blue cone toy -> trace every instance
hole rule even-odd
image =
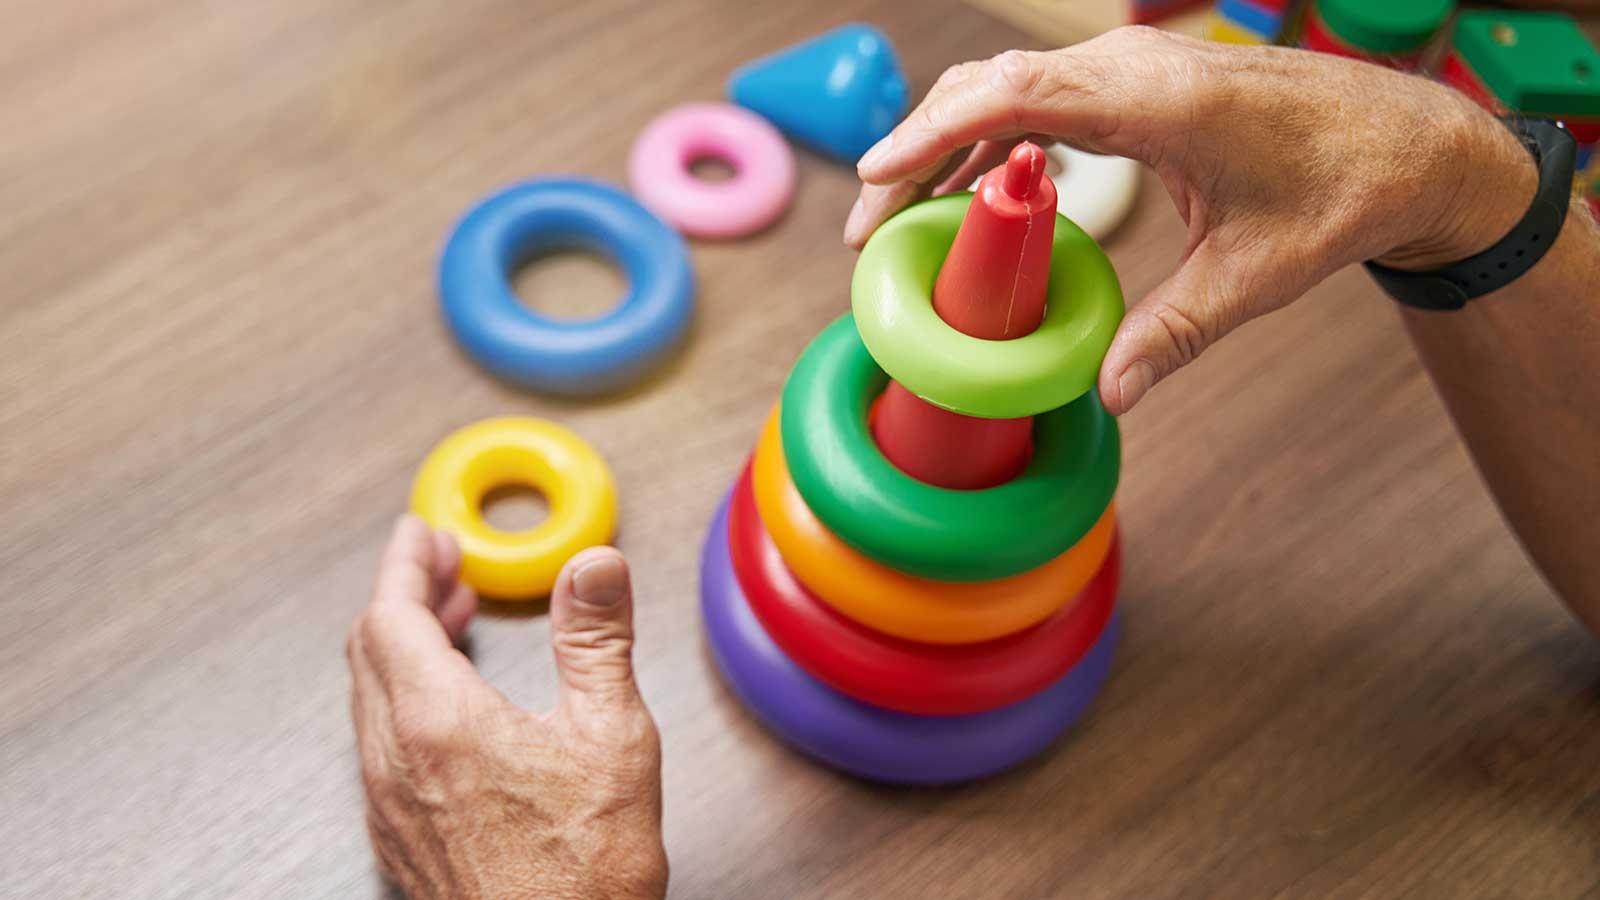
[[[731,100],[763,116],[792,138],[814,149],[851,164],[892,129],[905,114],[910,94],[893,48],[884,33],[864,24],[849,24],[750,63],[735,71],[727,84]]]

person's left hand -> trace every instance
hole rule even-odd
[[[556,710],[540,717],[519,708],[484,680],[455,646],[477,608],[476,596],[457,580],[461,552],[451,538],[409,515],[399,521],[383,558],[371,602],[352,626],[346,646],[353,678],[353,713],[367,803],[367,825],[380,870],[412,898],[658,898],[665,894],[668,870],[661,829],[660,745],[655,725],[635,686],[632,669],[632,598],[627,566],[618,551],[603,547],[578,553],[563,569],[551,598],[550,617],[560,695]]]

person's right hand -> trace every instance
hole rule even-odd
[[[1149,164],[1161,178],[1190,231],[1178,271],[1129,310],[1101,366],[1099,389],[1104,406],[1115,415],[1128,411],[1151,387],[1239,324],[1288,304],[1344,265],[1375,258],[1398,268],[1428,269],[1480,252],[1508,232],[1528,208],[1538,180],[1529,155],[1505,128],[1451,88],[1368,64],[1300,50],[1221,45],[1134,26],[1061,50],[1043,53],[1016,51],[949,69],[905,121],[861,159],[857,169],[865,185],[846,226],[845,243],[860,247],[879,223],[920,196],[963,189],[1025,138],[1041,134],[1093,152],[1126,156]]]

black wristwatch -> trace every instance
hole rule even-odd
[[[1564,223],[1571,196],[1577,147],[1572,135],[1553,121],[1509,118],[1504,121],[1530,151],[1539,170],[1539,186],[1532,204],[1524,218],[1500,241],[1483,252],[1437,270],[1425,272],[1401,271],[1370,262],[1363,264],[1378,284],[1393,298],[1403,304],[1429,310],[1451,310],[1463,308],[1467,301],[1506,286],[1531,269],[1553,244]]]

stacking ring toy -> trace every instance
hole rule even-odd
[[[598,453],[573,432],[548,421],[527,417],[502,417],[483,420],[454,431],[432,450],[417,473],[411,496],[411,509],[433,527],[454,534],[462,550],[461,578],[482,594],[499,599],[528,599],[548,595],[563,564],[580,550],[609,541],[615,530],[617,501],[612,473]],[[490,526],[480,513],[483,499],[492,489],[521,484],[541,491],[550,506],[547,519],[532,529],[510,533]]]
[[[1104,240],[1126,217],[1136,201],[1139,184],[1139,163],[1129,158],[1089,153],[1061,143],[1050,143],[1043,148],[1046,157],[1055,164],[1058,173],[1045,172],[1054,176],[1059,200],[1058,210],[1097,241]],[[981,175],[969,189],[976,191]]]
[[[567,394],[589,394],[616,389],[638,378],[666,356],[686,332],[691,319],[694,279],[684,239],[628,195],[609,185],[578,178],[541,179],[512,186],[484,200],[461,219],[445,245],[439,267],[439,290],[445,319],[465,350],[491,373],[536,390]],[[528,259],[557,249],[587,248],[611,258],[627,273],[631,288],[618,307],[596,318],[580,321],[557,321],[534,313],[520,303],[510,284],[510,272]]]
[[[779,412],[773,411],[758,442],[751,471],[760,519],[797,579],[836,611],[869,628],[911,641],[944,644],[974,643],[1002,637],[1043,621],[1080,593],[1106,560],[1115,530],[1114,504],[1107,507],[1094,527],[1073,547],[1038,568],[1002,579],[982,582],[948,582],[917,578],[876,562],[848,546],[819,522],[797,490],[787,472],[779,429]]]
[[[913,205],[879,227],[860,254],[852,281],[852,306],[859,334],[878,364],[894,379],[930,403],[965,415],[989,418],[1015,418],[1037,414],[1065,405],[1094,387],[1100,365],[1124,312],[1122,291],[1110,262],[1091,237],[1065,217],[1056,215],[1045,317],[1036,331],[1011,340],[991,341],[968,336],[945,323],[932,307],[931,294],[939,270],[973,195],[960,192]]]
[[[940,645],[908,642],[872,631],[833,611],[797,581],[761,525],[748,468],[734,489],[729,516],[730,548],[733,565],[745,597],[768,634],[803,670],[838,691],[869,704],[918,715],[960,715],[990,710],[1029,697],[1066,673],[1086,652],[1112,615],[1120,572],[1120,553],[1115,541],[1105,562],[1079,597],[1038,625],[1007,637],[978,644]]]
[[[763,118],[740,107],[723,103],[698,103],[679,106],[653,120],[634,143],[628,165],[630,186],[640,201],[670,223],[693,236],[715,238],[739,237],[761,230],[778,218],[791,203],[795,182],[793,153],[779,132]],[[725,161],[736,171],[733,178],[722,183],[697,178],[690,170],[693,161],[708,157]]]
[[[701,561],[702,613],[712,654],[732,689],[770,729],[799,749],[829,765],[861,777],[899,784],[941,784],[977,779],[1015,765],[1047,747],[1086,710],[1109,671],[1117,630],[1115,619],[1108,623],[1087,653],[1064,676],[1024,700],[983,713],[943,717],[915,716],[874,707],[839,693],[810,676],[783,654],[753,614],[729,562],[728,505],[724,500],[705,543]]]
[[[1112,500],[1118,482],[1120,448],[1118,428],[1093,391],[1034,420],[1034,454],[1026,470],[1008,483],[981,490],[949,490],[910,477],[886,458],[876,444],[868,426],[868,407],[888,382],[845,315],[822,332],[801,355],[784,388],[781,409],[783,448],[791,477],[812,512],[843,541],[880,563],[913,575],[945,581],[981,581],[1015,575],[1049,562],[1082,538]]]

